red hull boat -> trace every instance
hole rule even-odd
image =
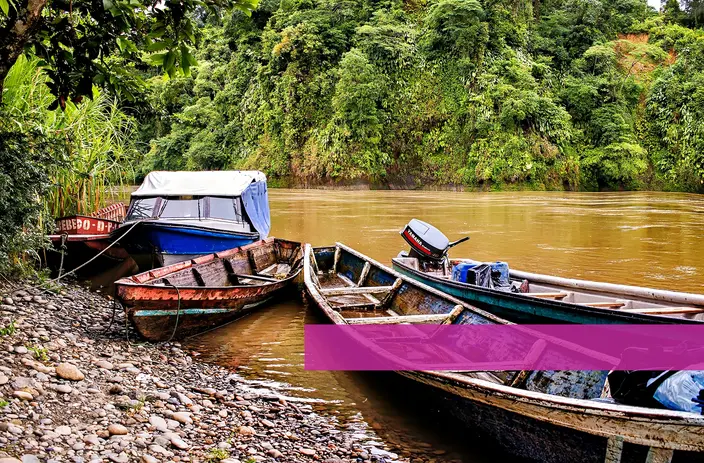
[[[301,243],[272,238],[268,238],[248,245],[160,268],[119,280],[115,283],[117,297],[124,305],[127,316],[139,334],[149,341],[162,341],[187,337],[204,332],[230,322],[279,296],[290,287],[301,271],[303,257]]]

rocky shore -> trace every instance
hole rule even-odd
[[[317,461],[329,463],[396,460],[397,456],[376,447],[364,446],[354,432],[338,425],[333,418],[315,413],[309,405],[292,403],[275,396],[251,395],[235,375],[223,368],[198,362],[177,343],[150,344],[139,341],[126,324],[122,312],[107,298],[74,285],[64,285],[51,292],[16,284],[0,285],[0,463],[69,462],[155,462],[159,461],[225,463],[272,461],[300,462]]]

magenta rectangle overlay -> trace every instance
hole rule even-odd
[[[412,371],[425,370],[452,371],[571,370],[687,370],[704,369],[704,325],[457,325],[313,325],[305,325],[305,368],[312,370],[368,370]]]

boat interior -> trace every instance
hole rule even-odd
[[[510,271],[511,291],[535,298],[562,302],[595,308],[616,310],[639,314],[667,316],[691,319],[704,320],[704,306],[649,299],[645,297],[627,296],[617,293],[619,285],[613,285],[582,280],[567,280],[575,283],[578,288],[556,284],[551,284],[535,279],[525,278],[522,272]],[[461,262],[480,263],[469,259],[451,259],[449,266],[441,266],[436,269],[420,269],[419,260],[413,257],[396,257],[394,261],[436,278],[448,280],[452,279],[451,267]],[[537,275],[540,279],[549,280],[558,278],[545,275]],[[606,292],[596,287],[608,288],[614,286],[614,292]]]
[[[472,311],[448,298],[436,293],[428,291],[399,277],[375,263],[371,263],[343,244],[335,247],[315,248],[310,261],[312,279],[319,292],[328,304],[347,324],[358,325],[389,324],[481,324],[506,322],[478,309]],[[575,398],[609,400],[605,397],[606,371],[573,372],[569,371],[503,371],[469,372],[456,371],[468,376],[524,389]],[[536,357],[542,355],[546,342],[532,339],[513,340],[497,339],[491,349],[509,349],[530,341],[529,355]],[[456,352],[445,350],[444,355],[461,363],[469,360]],[[474,362],[482,359],[470,359]]]
[[[249,245],[244,247],[205,256],[130,277],[136,283],[158,286],[197,287],[222,287],[256,285],[276,283],[295,276],[301,271],[303,255],[301,243],[269,238],[262,244]]]

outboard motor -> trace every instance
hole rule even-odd
[[[465,237],[456,241],[452,242],[439,230],[433,226],[427,223],[417,219],[412,219],[404,228],[400,233],[406,241],[411,247],[408,257],[413,257],[418,259],[422,271],[439,270],[446,274],[449,270],[449,264],[447,254],[450,248],[468,240],[470,237]]]

